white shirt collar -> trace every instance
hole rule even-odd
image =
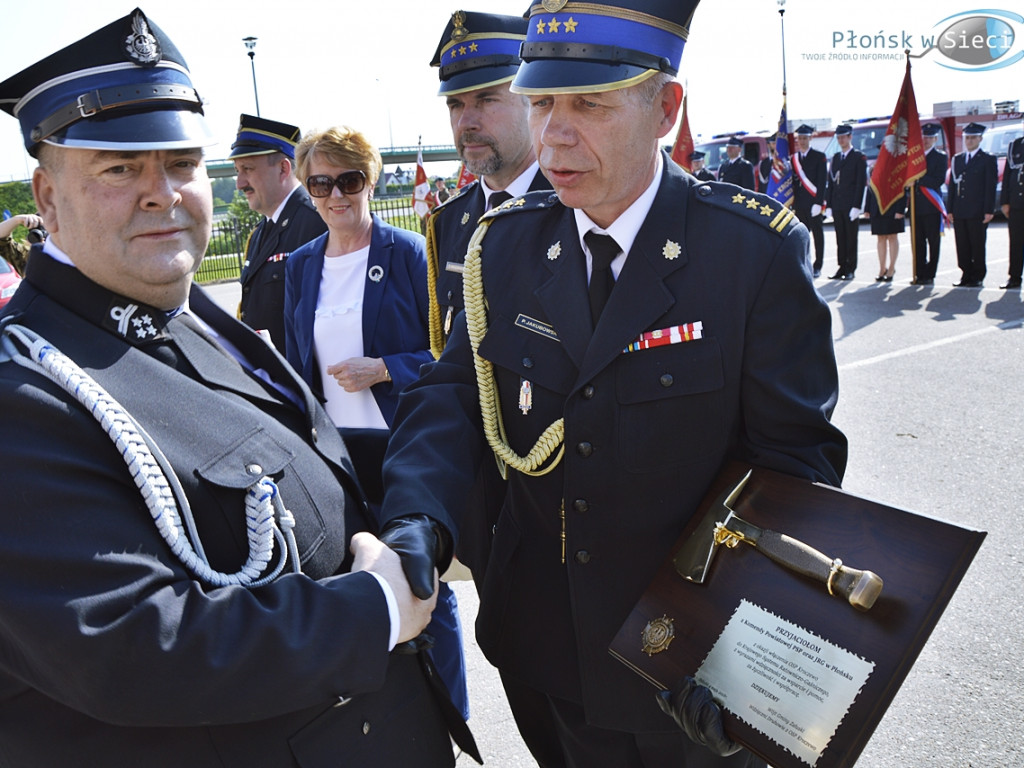
[[[539,170],[539,165],[536,160],[503,190],[510,194],[513,198],[525,195],[529,190],[535,176]],[[485,196],[485,200],[489,199],[492,193],[501,190],[494,190],[487,185],[484,178],[479,179],[481,188]]]
[[[300,184],[296,184],[286,196],[270,218],[275,223],[277,223],[278,219],[281,215],[285,207],[292,195],[294,195]]]
[[[623,251],[612,263],[611,268],[617,280],[626,258],[652,206],[662,180],[664,165],[661,153],[658,151],[655,171],[652,181],[642,194],[607,228],[601,228],[581,209],[573,209],[581,246],[587,255],[588,271],[589,276],[591,260],[590,253],[583,240],[583,236],[593,230],[612,236]]]

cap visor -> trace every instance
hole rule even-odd
[[[217,143],[203,115],[195,111],[166,109],[128,114],[99,115],[76,122],[58,135],[46,139],[45,143],[74,148],[105,150],[136,151],[189,148],[210,146]]]
[[[452,95],[497,85],[511,81],[515,77],[518,66],[505,66],[503,67],[483,67],[477,70],[470,70],[453,76],[446,80],[441,82],[438,95]]]
[[[655,70],[632,65],[558,59],[527,61],[520,65],[518,72],[510,88],[514,93],[529,94],[586,93],[615,90],[631,86],[644,81],[655,74]]]

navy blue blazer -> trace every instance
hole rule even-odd
[[[399,394],[405,386],[418,378],[421,364],[434,360],[429,350],[427,279],[425,241],[422,235],[391,226],[374,215],[367,274],[365,283],[362,320],[364,355],[383,358],[393,381],[375,384],[371,390],[385,420],[390,426],[394,416]],[[324,398],[317,366],[331,364],[338,361],[317,362],[314,346],[313,326],[324,262],[328,232],[293,252],[287,263],[285,286],[285,330],[287,359],[317,395]]]

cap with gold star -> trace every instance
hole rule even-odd
[[[527,22],[523,17],[463,11],[453,13],[445,29],[430,65],[438,68],[441,82],[439,95],[454,94],[511,81],[520,65],[519,49],[526,36]]]
[[[215,141],[203,115],[202,101],[193,86],[185,60],[165,33],[136,8],[132,13],[92,33],[0,83],[0,108],[19,119],[26,149],[33,155],[41,143],[89,149],[132,151],[159,149],[180,149],[212,145]]]
[[[548,94],[598,92],[619,89],[641,82],[658,71],[676,76],[692,16],[700,0],[621,0],[617,2],[577,2],[569,0],[542,0],[528,10],[529,25],[526,39],[521,52],[523,62],[511,87],[514,92],[528,94]]]

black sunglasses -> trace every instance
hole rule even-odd
[[[324,198],[331,195],[335,186],[345,195],[354,195],[360,193],[366,186],[366,176],[361,170],[346,171],[335,178],[324,174],[312,175],[306,178],[306,186],[311,197]]]

